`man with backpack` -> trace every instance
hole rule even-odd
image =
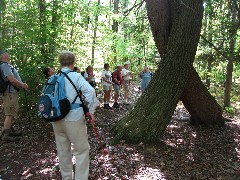
[[[120,107],[118,101],[119,95],[120,97],[122,82],[122,74],[121,76],[122,66],[120,65],[118,65],[112,75],[112,80],[114,84],[113,83],[114,91],[114,101],[113,108],[118,108]]]
[[[0,75],[1,89],[0,93],[2,94],[4,111],[5,117],[4,125],[4,129],[3,133],[2,140],[6,142],[11,142],[19,140],[20,139],[16,136],[21,136],[22,132],[14,130],[12,126],[14,119],[17,119],[19,108],[18,101],[19,97],[18,92],[20,87],[21,88],[27,90],[29,86],[25,83],[23,83],[19,75],[17,70],[11,65],[10,61],[10,57],[7,51],[8,50],[1,50],[0,53]]]
[[[61,71],[68,75],[64,77],[65,81],[65,96],[71,103],[74,102],[80,105],[76,108],[72,108],[66,116],[61,120],[52,123],[54,131],[58,154],[59,159],[59,163],[62,179],[67,180],[73,179],[72,174],[73,167],[72,160],[71,143],[73,146],[73,154],[76,159],[75,174],[75,180],[87,180],[89,172],[89,145],[84,112],[81,99],[80,98],[76,91],[80,90],[84,96],[84,100],[89,110],[90,116],[92,121],[96,120],[93,114],[98,104],[98,100],[97,100],[94,88],[78,73],[73,71],[74,66],[75,62],[75,57],[73,53],[68,51],[62,51],[59,56],[59,61],[62,67]]]

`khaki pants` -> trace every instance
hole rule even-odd
[[[84,120],[83,116],[80,121],[66,121],[62,120],[52,123],[55,135],[55,137],[57,148],[59,160],[59,164],[62,177],[63,180],[71,180],[73,179],[72,174],[73,167],[72,160],[71,143],[73,146],[73,155],[74,155],[76,159],[75,174],[75,180],[88,180],[89,170],[89,149],[90,149],[88,141],[87,130]]]
[[[2,95],[3,103],[3,104],[5,116],[12,116],[16,119],[17,119],[19,110],[19,103],[18,105],[19,96],[18,92],[14,93],[11,93],[5,92],[3,96]]]

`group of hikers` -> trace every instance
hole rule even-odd
[[[104,69],[101,73],[101,79],[102,89],[104,93],[104,101],[103,108],[108,109],[119,108],[120,106],[118,100],[120,96],[121,92],[121,89],[123,89],[123,103],[124,105],[128,105],[130,104],[129,97],[129,89],[130,81],[132,78],[132,73],[129,69],[129,62],[126,62],[122,65],[117,65],[114,71],[110,71],[110,65],[107,63],[104,64]],[[93,68],[90,64],[86,69],[85,71],[81,71],[80,67],[76,66],[74,67],[73,71],[74,71],[81,74],[88,83],[94,88],[96,88],[96,78],[94,73],[93,72]],[[152,72],[150,71],[149,70],[147,66],[145,66],[142,71],[138,74],[139,78],[141,78],[139,89],[143,92],[144,92],[153,76]],[[48,67],[43,70],[44,75],[48,79],[54,75],[54,69],[50,67]],[[112,106],[108,105],[110,104],[111,94],[112,90],[114,90],[114,94],[113,98],[114,102]]]
[[[61,174],[63,180],[69,180],[73,179],[78,180],[87,180],[89,173],[89,150],[90,150],[86,128],[85,113],[81,105],[77,107],[72,107],[66,116],[62,119],[55,122],[51,122],[54,132],[58,155]],[[28,90],[28,85],[22,81],[17,70],[13,66],[10,60],[10,56],[7,50],[0,50],[0,71],[1,82],[8,82],[7,89],[0,93],[2,94],[4,112],[5,118],[3,127],[2,140],[5,142],[14,142],[20,140],[19,136],[23,133],[13,128],[14,121],[17,119],[19,108],[18,103],[19,97],[18,93],[19,89]],[[76,61],[74,53],[69,51],[62,51],[58,57],[62,72],[66,72],[69,78],[70,79],[65,79],[64,89],[66,98],[71,102],[75,102],[77,105],[83,103],[78,96],[76,89],[80,91],[84,94],[84,100],[89,111],[88,114],[92,122],[95,122],[94,112],[99,103],[94,89],[96,85],[92,66],[88,66],[85,72],[81,73],[80,68],[75,66]],[[123,65],[118,65],[112,74],[110,70],[110,65],[106,63],[101,75],[104,94],[104,108],[109,109],[119,107],[118,99],[120,94],[121,87],[123,87],[124,93],[124,103],[128,104],[129,81],[132,74],[129,70],[129,64],[128,62]],[[144,91],[152,77],[152,73],[144,66],[144,70],[138,74],[142,79],[141,86],[141,90]],[[48,67],[42,71],[46,76],[49,79],[55,75],[53,68]],[[112,107],[109,105],[112,87],[114,90],[114,103]],[[73,172],[72,153],[76,159],[75,172],[74,179],[73,176]],[[72,146],[74,150],[70,150]]]

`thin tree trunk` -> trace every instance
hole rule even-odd
[[[226,79],[225,83],[224,100],[224,108],[226,107],[230,107],[230,100],[231,92],[232,78],[233,66],[234,52],[236,41],[236,34],[235,29],[236,29],[238,24],[237,23],[237,13],[236,8],[232,5],[231,9],[232,17],[232,33],[235,33],[231,39],[230,40],[230,56],[226,69]]]
[[[117,60],[117,52],[116,41],[115,43],[116,38],[114,34],[114,38],[113,42],[114,40],[113,49],[114,56],[113,61],[116,62]],[[113,21],[112,29],[114,33],[117,33],[118,31],[118,22],[115,18]],[[119,0],[114,0],[114,14],[117,15],[119,10]]]
[[[40,14],[39,18],[40,24],[40,36],[39,34],[40,38],[39,37],[40,41],[40,48],[41,54],[43,58],[41,61],[42,62],[48,62],[47,47],[47,42],[46,40],[47,36],[46,17],[46,4],[45,0],[39,0],[39,8]]]
[[[99,9],[100,7],[100,0],[98,0],[98,5],[97,12],[95,18],[93,35],[92,50],[92,56],[91,65],[94,66],[95,54],[96,39],[97,35],[98,20]]]
[[[54,55],[55,49],[57,48],[56,39],[58,35],[57,26],[58,28],[58,0],[53,0],[53,4],[52,17],[52,24],[51,28],[52,30],[51,37],[51,41],[49,50],[50,54],[52,54],[53,57]]]
[[[4,48],[4,41],[6,37],[6,31],[5,24],[3,23],[5,18],[6,2],[5,0],[0,0],[0,50]]]

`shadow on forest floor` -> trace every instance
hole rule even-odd
[[[99,179],[152,179],[156,180],[161,179],[173,180],[180,179],[202,179],[233,180],[240,179],[240,120],[236,118],[222,127],[207,128],[190,126],[183,118],[178,119],[174,118],[168,126],[164,135],[160,140],[158,144],[148,145],[141,143],[137,145],[133,145],[125,144],[124,140],[117,145],[111,146],[108,142],[109,156],[102,157],[96,150],[97,141],[91,128],[89,128],[89,139],[91,148],[90,179],[94,180]],[[58,159],[56,154],[54,136],[51,125],[42,121],[29,121],[24,117],[16,125],[23,130],[25,134],[20,142],[12,143],[3,143],[0,139],[0,176],[4,180],[41,179],[61,179],[58,167]],[[99,107],[96,114],[100,133],[105,141],[109,142],[111,138],[109,131],[111,124],[116,122],[129,111],[130,107],[126,106],[114,111],[107,111]],[[176,115],[185,113],[183,107],[175,113]]]

